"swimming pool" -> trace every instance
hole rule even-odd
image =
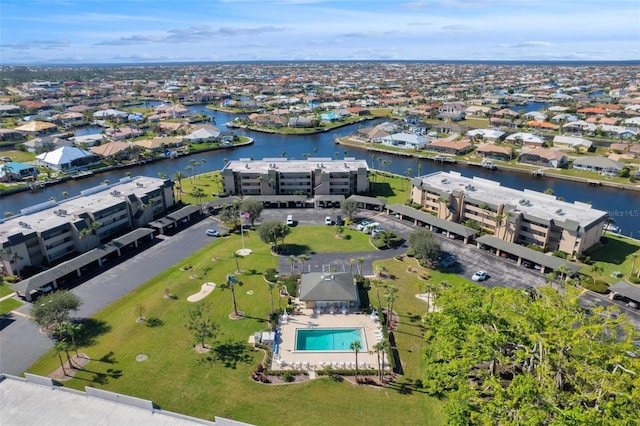
[[[360,341],[362,350],[365,345],[359,328],[328,328],[324,329],[317,328],[313,329],[296,329],[295,351],[351,351],[350,345],[355,341]]]

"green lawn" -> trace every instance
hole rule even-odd
[[[15,292],[14,291],[10,286],[12,285],[12,284],[2,281],[0,283],[0,297],[2,297]]]
[[[22,302],[13,298],[9,298],[0,302],[0,315],[4,315],[21,306]]]
[[[227,273],[237,270],[232,253],[242,245],[238,236],[212,240],[210,245],[194,253],[179,265],[172,266],[96,315],[89,322],[87,344],[82,349],[92,360],[84,369],[63,385],[78,389],[92,386],[152,400],[162,408],[212,420],[214,415],[223,416],[232,415],[234,419],[260,425],[274,425],[284,423],[296,425],[350,425],[355,422],[366,424],[395,424],[403,419],[410,419],[413,424],[443,424],[442,403],[410,388],[398,386],[382,389],[354,385],[325,378],[294,385],[274,386],[256,384],[250,380],[250,374],[263,356],[262,352],[253,350],[247,343],[248,337],[257,331],[268,329],[266,321],[270,307],[268,289],[261,272],[277,265],[277,260],[254,232],[245,237],[245,246],[254,250],[251,255],[239,261],[239,267],[246,272],[239,276],[242,284],[235,291],[238,306],[245,314],[244,320],[229,320],[232,307],[231,291],[217,288],[202,302],[213,305],[212,317],[220,327],[220,333],[210,354],[197,354],[192,348],[195,341],[184,326],[186,312],[194,305],[185,300],[189,295],[198,292],[203,281],[223,282]],[[420,335],[416,320],[406,327],[414,327],[410,352],[401,352],[411,379],[419,377],[419,368],[413,365],[419,359]],[[400,308],[406,303],[413,315],[418,315],[424,307],[413,300],[413,280],[402,278],[399,271],[395,284],[406,283],[407,292],[398,303]],[[48,375],[59,366],[57,358],[52,350],[28,369],[30,373]],[[295,243],[299,238],[307,244],[322,240],[321,232],[332,232],[330,226],[310,232],[300,232],[295,228],[285,242]],[[148,322],[136,322],[135,306],[143,304]],[[332,238],[332,248],[338,244],[359,245],[359,239],[337,240]],[[148,355],[147,361],[135,362],[137,354]],[[175,295],[176,299],[164,298],[165,288]],[[203,266],[213,267],[204,278]],[[284,407],[294,405],[296,410],[289,411]],[[318,234],[310,241],[309,234]]]
[[[598,278],[612,284],[622,279],[611,276],[612,272],[623,272],[623,278],[628,278],[630,275],[633,261],[631,256],[636,253],[637,257],[635,263],[635,271],[640,267],[640,241],[607,233],[605,238],[606,244],[600,244],[596,247],[587,251],[587,253],[595,264],[603,268],[603,271],[598,273]],[[586,265],[578,272],[591,276],[594,274],[591,266]]]

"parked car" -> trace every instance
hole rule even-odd
[[[365,227],[374,222],[370,221],[372,220],[364,220],[357,224],[356,228],[358,231],[362,231]]]
[[[286,219],[286,225],[291,226],[295,225],[294,224],[294,220],[292,215],[288,215]]]
[[[371,234],[373,231],[374,230],[380,227],[380,224],[377,222],[373,222],[364,227],[362,230],[365,234]]]
[[[336,225],[342,226],[344,223],[344,222],[341,215],[337,215],[336,218]]]
[[[457,257],[454,255],[450,255],[440,262],[440,265],[445,268],[448,268],[455,264],[457,261]]]
[[[383,233],[388,232],[384,229],[380,228],[376,228],[371,231],[371,236],[374,237],[375,237]]]
[[[489,278],[489,276],[487,272],[485,271],[478,271],[472,275],[472,281],[479,282],[479,281],[483,281]]]
[[[219,237],[220,235],[220,234],[217,230],[213,229],[207,229],[206,231],[206,235],[208,236],[215,237]]]
[[[333,223],[333,221],[331,217],[330,216],[326,216],[325,219],[325,224],[328,225],[332,225]]]

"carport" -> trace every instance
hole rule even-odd
[[[177,227],[178,223],[190,221],[193,215],[199,216],[202,214],[202,210],[200,206],[192,205],[188,205],[157,220],[148,223],[147,226],[158,230],[158,233],[164,234],[167,229]]]
[[[280,208],[306,207],[307,200],[308,200],[306,195],[286,195],[282,194],[280,195],[253,195],[245,196],[244,200],[256,200],[262,202],[265,207]]]
[[[340,206],[345,199],[344,195],[316,195],[314,198],[314,206],[316,207],[325,208],[334,207],[337,202]]]
[[[623,281],[619,281],[609,287],[611,294],[612,299],[615,295],[619,295],[637,303],[640,304],[640,287],[635,286]]]
[[[373,210],[382,211],[382,210],[386,204],[386,200],[373,197],[369,197],[360,195],[353,195],[348,198],[348,200],[352,200],[356,202],[358,207],[369,210]]]
[[[541,252],[525,247],[521,245],[509,242],[490,235],[484,235],[476,239],[477,248],[484,246],[492,248],[496,250],[496,255],[499,256],[503,253],[509,254],[517,258],[517,265],[521,265],[524,260],[539,265],[541,273],[549,271],[556,271],[564,265],[569,276],[576,274],[581,266],[574,263],[558,257],[547,255]]]
[[[461,224],[438,218],[432,215],[401,204],[393,204],[386,207],[387,213],[399,215],[400,220],[410,220],[414,222],[414,225],[426,227],[436,233],[443,233],[448,237],[461,238],[467,244],[479,231],[465,226]]]
[[[87,272],[100,268],[103,264],[104,260],[110,256],[117,257],[121,255],[121,250],[131,244],[138,248],[138,242],[143,239],[149,237],[152,241],[154,231],[146,228],[139,228],[102,246],[89,251],[15,284],[12,287],[17,293],[28,301],[32,301],[32,293],[47,286],[51,286],[52,289],[57,289],[64,283],[68,281],[73,281]]]

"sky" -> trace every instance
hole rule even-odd
[[[523,61],[534,60],[640,60],[640,1],[634,0],[327,0],[0,0],[0,65],[25,64],[50,64],[238,61],[355,60],[469,60]]]

